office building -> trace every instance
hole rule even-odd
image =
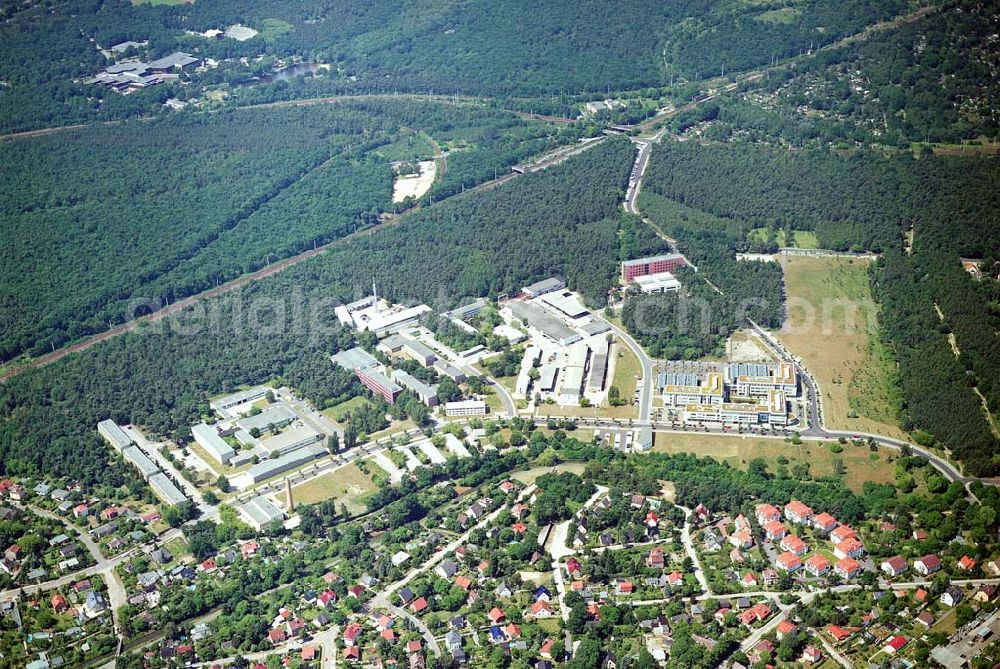
[[[304,446],[288,452],[277,458],[263,461],[247,470],[246,475],[252,484],[268,479],[305,464],[314,459],[328,453],[326,448],[317,444]]]
[[[148,480],[153,475],[160,471],[159,467],[142,451],[136,446],[130,446],[122,450],[122,455],[125,460],[137,469],[144,479]]]
[[[260,447],[267,452],[269,457],[273,458],[307,445],[316,443],[326,436],[307,426],[300,423],[300,426],[292,427],[268,438],[260,440]]]
[[[456,383],[463,383],[466,379],[466,374],[454,365],[442,359],[438,359],[432,365],[439,375],[442,375],[452,379]]]
[[[623,283],[627,284],[631,282],[637,277],[665,273],[688,264],[681,254],[665,254],[656,256],[629,260],[622,262],[621,275]]]
[[[188,501],[186,497],[176,485],[163,473],[159,472],[150,476],[148,480],[150,486],[158,498],[165,503],[169,505],[176,505]]]
[[[210,426],[204,423],[199,423],[191,428],[192,435],[195,441],[214,459],[221,464],[227,464],[235,454],[235,450],[225,441],[219,435],[215,426]]]
[[[486,415],[489,410],[485,401],[477,400],[467,400],[465,401],[449,402],[445,404],[445,410],[446,416],[452,417],[475,416]]]
[[[402,370],[394,370],[391,375],[393,381],[415,393],[426,406],[431,407],[437,406],[438,402],[437,391],[437,386],[428,385],[410,374]]]
[[[729,383],[737,397],[766,399],[771,390],[779,390],[789,397],[797,397],[799,393],[798,376],[793,365],[789,363],[781,363],[777,365],[773,365],[746,363],[735,363],[728,366],[726,370]]]
[[[133,439],[126,434],[113,420],[108,419],[98,423],[97,428],[99,432],[110,444],[116,451],[121,452],[128,447],[134,445]]]
[[[332,362],[350,371],[355,372],[360,369],[370,369],[379,367],[381,363],[366,351],[358,347],[354,347],[339,352],[331,357]]]
[[[248,433],[255,429],[261,432],[269,431],[272,427],[279,429],[293,422],[297,419],[297,415],[285,404],[276,404],[255,415],[249,415],[236,421],[237,426]]]
[[[697,376],[692,374],[661,374],[658,380],[662,381],[661,390],[664,406],[709,405],[721,405],[726,399],[725,387],[722,373],[713,372],[706,375],[705,383],[701,384]]]
[[[487,299],[483,298],[479,298],[468,304],[459,307],[451,311],[447,312],[448,316],[464,321],[480,313],[489,303]]]
[[[357,369],[355,373],[360,382],[367,388],[384,399],[390,404],[394,404],[396,399],[402,391],[401,387],[390,379],[382,372],[376,369],[370,368],[365,369]]]

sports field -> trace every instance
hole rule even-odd
[[[899,392],[894,380],[894,362],[878,337],[877,308],[872,299],[868,281],[866,259],[791,257],[784,260],[788,307],[788,320],[778,336],[791,352],[800,358],[819,384],[823,396],[824,422],[829,429],[853,430],[906,438],[895,420]]]

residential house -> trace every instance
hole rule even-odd
[[[931,574],[935,573],[941,569],[941,560],[936,555],[928,554],[914,561],[913,567],[915,571],[924,576],[928,576]]]
[[[902,556],[898,555],[886,559],[881,562],[880,567],[881,571],[891,578],[898,576],[906,571],[907,567],[907,562]]]

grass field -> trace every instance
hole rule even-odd
[[[835,429],[864,431],[905,438],[895,419],[899,399],[892,358],[879,339],[877,331],[877,308],[872,299],[867,276],[867,261],[834,258],[792,257],[785,262],[785,276],[788,299],[788,322],[778,336],[790,351],[801,358],[821,387],[826,426]],[[859,417],[850,418],[851,411]]]
[[[642,371],[638,360],[634,353],[626,346],[617,341],[612,350],[612,354],[615,355],[614,366],[614,375],[609,385],[617,387],[622,398],[628,400],[629,404],[622,407],[614,407],[621,413],[607,414],[615,417],[633,417],[637,415],[637,407],[632,406],[631,402],[635,395],[636,387],[636,377],[641,375]]]
[[[338,508],[342,505],[346,505],[351,514],[365,511],[364,496],[377,489],[371,478],[364,474],[355,463],[321,475],[293,488],[293,496],[297,504],[312,504],[331,499],[335,501]]]
[[[757,15],[754,20],[762,22],[771,23],[789,24],[797,20],[801,15],[801,10],[791,7],[782,7],[782,8],[770,10]]]
[[[526,485],[534,483],[537,478],[542,475],[550,472],[554,469],[559,472],[568,472],[576,474],[582,474],[586,466],[586,463],[580,462],[565,462],[552,467],[537,467],[532,469],[516,472],[512,474],[512,478]]]
[[[368,399],[362,396],[358,396],[351,399],[326,409],[322,411],[323,415],[338,423],[343,423],[345,419],[346,414],[355,409],[370,405],[371,403]]]
[[[779,247],[792,247],[806,249],[815,249],[819,248],[818,238],[814,232],[801,230],[793,231],[793,238],[790,243],[786,238],[784,230],[778,229],[775,235],[775,241]],[[767,241],[767,228],[755,228],[748,233],[747,238],[750,243],[763,243]]]
[[[834,454],[827,448],[827,442],[805,441],[797,446],[783,440],[708,434],[674,434],[656,433],[653,451],[672,453],[691,453],[729,463],[744,470],[751,459],[763,457],[769,464],[769,471],[777,471],[777,458],[783,455],[790,461],[788,468],[797,462],[809,463],[812,476],[834,475],[834,459],[841,459],[845,466],[844,481],[853,490],[859,493],[865,480],[883,483],[894,481],[894,454],[888,451],[879,451],[878,461],[872,461],[869,448],[844,445],[842,453]]]

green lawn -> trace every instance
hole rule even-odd
[[[370,400],[362,396],[358,396],[329,408],[322,410],[323,415],[338,423],[343,423],[347,414],[353,410],[367,406],[371,404]]]
[[[775,243],[780,247],[792,247],[806,249],[815,249],[819,248],[819,243],[816,235],[813,231],[799,230],[793,231],[793,238],[789,244],[783,229],[775,231]],[[768,228],[754,228],[748,233],[747,238],[750,243],[765,243],[768,239]]]

